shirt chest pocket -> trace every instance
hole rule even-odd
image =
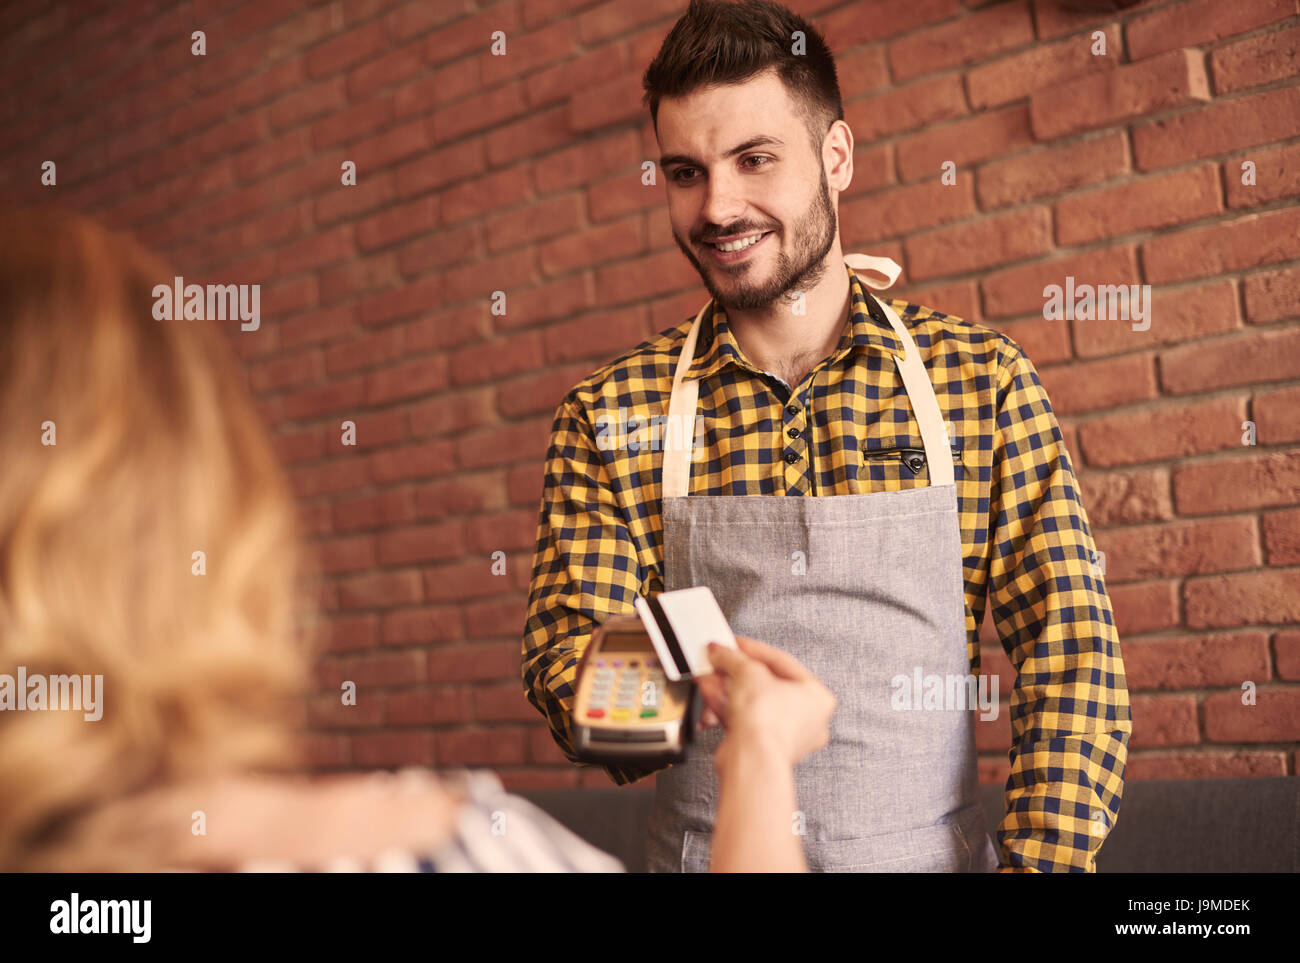
[[[898,490],[929,485],[929,471],[928,460],[920,437],[913,439],[894,439],[883,442],[877,439],[863,438],[860,443],[859,481],[872,490]],[[960,438],[951,443],[955,481],[963,478]]]

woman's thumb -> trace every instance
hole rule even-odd
[[[707,653],[714,668],[720,671],[729,673],[735,670],[743,661],[744,657],[736,649],[712,641],[707,644]]]

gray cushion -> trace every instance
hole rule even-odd
[[[1098,872],[1300,872],[1300,777],[1127,782],[1118,818],[1097,859]],[[652,790],[613,787],[597,789],[529,790],[518,792],[595,846],[619,858],[631,872],[645,871],[645,835],[652,799]],[[1003,786],[984,785],[981,792],[991,832],[1003,816]]]

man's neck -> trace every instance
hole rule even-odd
[[[764,311],[737,311],[727,308],[728,322],[742,354],[760,369],[776,375],[794,389],[815,366],[834,351],[840,341],[849,313],[850,292],[847,272],[831,268],[817,286],[805,293],[803,314],[795,314],[793,304],[780,298]]]

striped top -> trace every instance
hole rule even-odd
[[[452,835],[434,852],[391,851],[367,862],[351,859],[337,859],[323,866],[304,866],[265,860],[247,861],[238,868],[242,872],[420,872],[443,873],[621,873],[627,871],[620,861],[589,844],[528,800],[507,792],[497,776],[489,770],[439,770],[438,779],[450,789],[459,788],[465,796]]]

